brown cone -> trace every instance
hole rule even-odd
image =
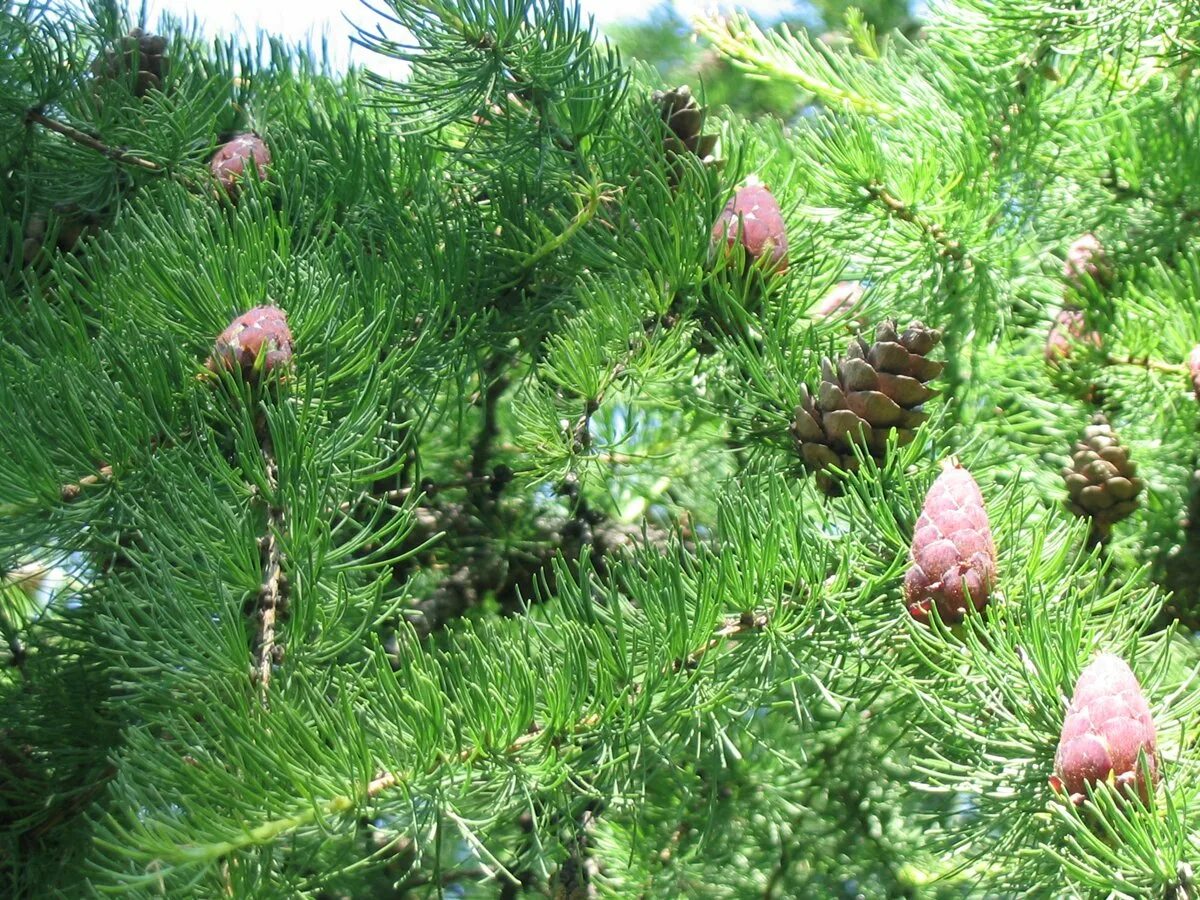
[[[703,127],[706,116],[706,109],[700,106],[686,84],[669,91],[655,91],[652,97],[653,102],[658,105],[663,122],[668,126],[669,132],[664,139],[664,145],[669,154],[693,153],[706,163],[715,162],[714,153],[717,141],[717,135],[703,133]]]
[[[1128,517],[1138,507],[1138,498],[1144,487],[1144,482],[1136,476],[1136,464],[1130,460],[1128,448],[1122,446],[1103,415],[1097,415],[1085,430],[1082,439],[1075,443],[1071,464],[1061,470],[1068,490],[1067,507],[1075,515],[1092,519],[1099,534],[1106,537],[1113,523]]]
[[[937,393],[926,384],[941,373],[945,363],[930,361],[926,355],[940,342],[941,333],[916,322],[900,335],[891,319],[877,327],[875,343],[868,345],[860,336],[852,340],[845,355],[835,364],[827,358],[822,363],[822,381],[814,398],[805,385],[801,385],[802,402],[796,407],[792,433],[805,466],[816,472],[834,465],[844,470],[854,470],[858,465],[852,448],[855,443],[865,447],[871,455],[881,458],[886,449],[889,433],[895,428],[901,445],[911,442],[916,428],[928,418],[919,407]]]
[[[161,88],[163,76],[167,66],[165,54],[167,42],[163,37],[148,33],[139,28],[135,28],[116,42],[115,46],[102,54],[91,65],[92,72],[98,79],[115,80],[127,77],[131,72],[136,74],[131,88],[137,97],[144,96],[149,90]]]

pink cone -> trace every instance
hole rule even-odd
[[[1121,658],[1111,653],[1101,653],[1079,676],[1065,717],[1050,783],[1054,789],[1064,791],[1077,806],[1086,798],[1086,785],[1109,784],[1122,789],[1131,786],[1145,803],[1159,779],[1155,728],[1149,707],[1135,675]],[[1146,753],[1149,782],[1137,764],[1141,751]]]
[[[944,623],[959,623],[964,618],[968,604],[980,611],[988,604],[996,577],[996,552],[989,521],[979,487],[969,472],[953,458],[943,463],[943,470],[929,491],[915,529],[911,547],[911,566],[905,578],[905,594],[910,614],[919,621],[927,623],[933,606],[937,608]]]
[[[1102,348],[1103,340],[1097,331],[1087,331],[1085,315],[1082,310],[1072,307],[1067,307],[1060,310],[1048,334],[1044,352],[1046,361],[1052,364],[1071,357],[1074,345],[1079,344],[1089,345],[1097,349]]]
[[[258,306],[236,318],[217,338],[212,355],[208,361],[208,367],[214,371],[221,369],[233,371],[239,368],[248,379],[255,377],[261,355],[261,372],[265,374],[285,367],[290,363],[293,355],[292,337],[284,311],[272,306]]]
[[[730,251],[738,241],[740,225],[740,241],[749,257],[755,260],[762,260],[770,270],[783,274],[788,268],[786,227],[778,203],[765,185],[751,185],[738,190],[719,216],[712,230],[712,244],[716,248],[723,240]]]
[[[245,176],[247,163],[252,160],[256,167],[259,179],[265,179],[271,159],[269,148],[257,134],[248,132],[237,135],[218,149],[211,160],[210,167],[213,175],[224,190],[232,196],[236,195],[240,183]]]
[[[1112,264],[1103,246],[1095,234],[1089,232],[1076,239],[1069,247],[1063,267],[1063,278],[1078,291],[1083,288],[1085,279],[1089,279],[1102,289],[1111,286],[1114,276]]]

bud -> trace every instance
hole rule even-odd
[[[1113,266],[1103,246],[1095,235],[1089,232],[1076,239],[1068,249],[1062,272],[1067,283],[1077,291],[1083,290],[1087,281],[1093,282],[1101,290],[1111,287],[1115,277]]]
[[[1132,788],[1145,803],[1159,779],[1155,728],[1149,707],[1135,675],[1121,658],[1111,653],[1101,653],[1079,676],[1064,720],[1050,783],[1053,789],[1065,792],[1077,806],[1086,798],[1086,786],[1110,785],[1123,794]],[[1147,772],[1143,772],[1137,763],[1141,752],[1146,754]]]
[[[212,173],[222,188],[232,197],[236,197],[240,182],[246,175],[247,164],[253,160],[259,180],[265,179],[271,159],[271,155],[266,143],[255,133],[243,133],[237,135],[218,149],[211,160],[210,167]]]
[[[911,566],[904,581],[909,613],[920,622],[927,622],[932,608],[936,605],[943,623],[959,623],[964,617],[969,602],[978,612],[988,604],[996,576],[996,552],[989,521],[979,487],[968,471],[952,458],[943,462],[943,470],[928,492],[914,532],[911,547]]]
[[[1064,307],[1057,315],[1047,337],[1044,352],[1046,363],[1054,364],[1071,357],[1075,345],[1080,344],[1088,345],[1099,350],[1104,345],[1099,332],[1087,330],[1086,318],[1083,310],[1073,307]]]
[[[756,183],[739,189],[727,204],[715,223],[712,232],[712,246],[716,250],[723,240],[729,253],[739,239],[748,257],[756,261],[761,260],[767,270],[782,273],[788,269],[786,228],[778,203],[766,186]]]
[[[293,358],[292,337],[284,311],[272,306],[260,306],[252,309],[235,319],[217,338],[212,355],[207,362],[207,367],[214,372],[223,369],[227,371],[240,370],[246,379],[258,381],[259,375],[286,368]]]

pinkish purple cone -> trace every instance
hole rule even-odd
[[[1064,720],[1050,784],[1054,789],[1064,791],[1077,806],[1086,798],[1086,786],[1108,784],[1121,788],[1132,787],[1145,803],[1159,778],[1155,728],[1149,707],[1135,675],[1121,658],[1111,653],[1101,653],[1079,676]],[[1149,782],[1137,763],[1141,751],[1146,753]]]
[[[1089,232],[1076,239],[1068,249],[1063,268],[1063,277],[1075,290],[1082,290],[1086,281],[1090,280],[1103,289],[1111,286],[1114,276],[1113,266],[1103,246],[1095,234]]]
[[[1200,345],[1196,345],[1192,350],[1189,356],[1188,363],[1189,375],[1196,398],[1200,401]]]
[[[865,292],[863,285],[857,281],[841,281],[827,292],[812,311],[815,318],[824,318],[852,311],[861,301]]]
[[[763,261],[768,269],[782,274],[788,269],[786,228],[778,203],[766,186],[756,184],[739,189],[727,204],[715,223],[712,232],[712,245],[717,248],[723,240],[730,251],[739,240],[750,258]]]
[[[260,306],[252,309],[235,319],[217,338],[207,366],[213,370],[224,369],[228,371],[240,369],[247,378],[255,377],[261,356],[261,370],[263,374],[286,367],[293,356],[292,337],[284,311],[272,306]]]
[[[1046,361],[1053,364],[1070,357],[1076,344],[1086,344],[1098,349],[1102,348],[1102,338],[1097,331],[1088,331],[1084,312],[1078,308],[1066,307],[1058,313],[1048,334],[1044,352]]]
[[[232,196],[236,196],[240,183],[246,176],[246,165],[253,161],[259,179],[265,179],[271,159],[271,154],[265,142],[256,134],[248,132],[237,135],[218,149],[211,160],[210,168],[213,175],[224,190]]]
[[[932,609],[936,605],[943,623],[959,623],[964,618],[968,604],[980,611],[988,604],[996,575],[996,552],[988,518],[979,487],[969,472],[953,459],[943,462],[943,471],[929,490],[914,532],[911,548],[911,565],[905,580],[905,594],[910,614],[919,621],[927,623]]]

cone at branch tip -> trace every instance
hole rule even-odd
[[[1065,793],[1076,806],[1085,800],[1088,785],[1094,790],[1105,785],[1117,789],[1119,797],[1134,792],[1145,804],[1160,776],[1156,748],[1156,732],[1150,709],[1136,677],[1124,660],[1112,653],[1101,653],[1079,675],[1064,719],[1050,783],[1053,789]],[[1139,756],[1145,756],[1145,770],[1139,764]]]
[[[285,368],[291,363],[293,352],[292,337],[284,311],[274,306],[258,306],[237,317],[217,338],[212,355],[206,364],[210,371],[240,371],[247,380],[258,381],[260,377]]]
[[[952,457],[942,463],[942,471],[928,492],[914,531],[910,552],[911,564],[905,579],[905,595],[909,613],[918,621],[927,622],[935,606],[943,622],[950,624],[962,622],[969,606],[980,612],[989,602],[996,580],[996,549],[981,491],[968,470]]]
[[[1113,524],[1127,517],[1137,509],[1144,482],[1137,474],[1137,467],[1130,457],[1129,448],[1124,446],[1103,415],[1097,414],[1085,429],[1082,438],[1075,443],[1070,464],[1061,470],[1068,493],[1066,507],[1076,516],[1091,518],[1100,535],[1106,537]]]
[[[134,75],[132,89],[135,96],[143,97],[151,90],[160,89],[168,64],[166,56],[167,41],[164,37],[146,32],[140,28],[135,28],[116,41],[115,45],[98,56],[91,65],[91,73],[99,80],[117,80]]]
[[[856,445],[881,460],[886,452],[890,434],[895,429],[900,446],[912,441],[916,428],[929,417],[919,408],[937,393],[926,384],[942,372],[944,364],[926,358],[942,338],[939,332],[915,321],[900,334],[893,319],[878,325],[873,343],[869,345],[860,337],[854,338],[837,364],[827,358],[822,362],[822,379],[815,397],[805,384],[800,386],[801,402],[795,409],[791,432],[804,467],[817,473],[834,466],[848,472],[857,469]],[[836,487],[831,481],[825,490],[836,493]]]
[[[728,202],[712,228],[711,244],[714,251],[719,251],[723,245],[727,256],[739,242],[752,264],[762,266],[765,271],[781,274],[788,270],[786,227],[778,203],[766,185],[756,183],[740,188]]]
[[[718,135],[702,133],[707,111],[698,102],[686,84],[668,91],[655,91],[651,99],[659,108],[662,120],[670,131],[664,139],[664,146],[668,153],[692,153],[707,164],[715,161],[714,156]]]
[[[1071,288],[1077,291],[1083,291],[1089,281],[1104,291],[1112,286],[1115,279],[1115,270],[1105,249],[1095,234],[1089,232],[1077,238],[1068,248],[1062,271],[1063,278]]]
[[[1097,331],[1088,329],[1084,311],[1076,307],[1064,307],[1057,315],[1048,333],[1044,352],[1046,363],[1056,364],[1071,357],[1077,345],[1090,346],[1099,350],[1103,344],[1102,337]]]
[[[236,197],[242,183],[247,176],[247,166],[252,163],[260,180],[265,179],[271,160],[270,150],[260,136],[252,132],[246,132],[235,136],[218,149],[211,160],[210,169],[219,186],[231,197]]]

